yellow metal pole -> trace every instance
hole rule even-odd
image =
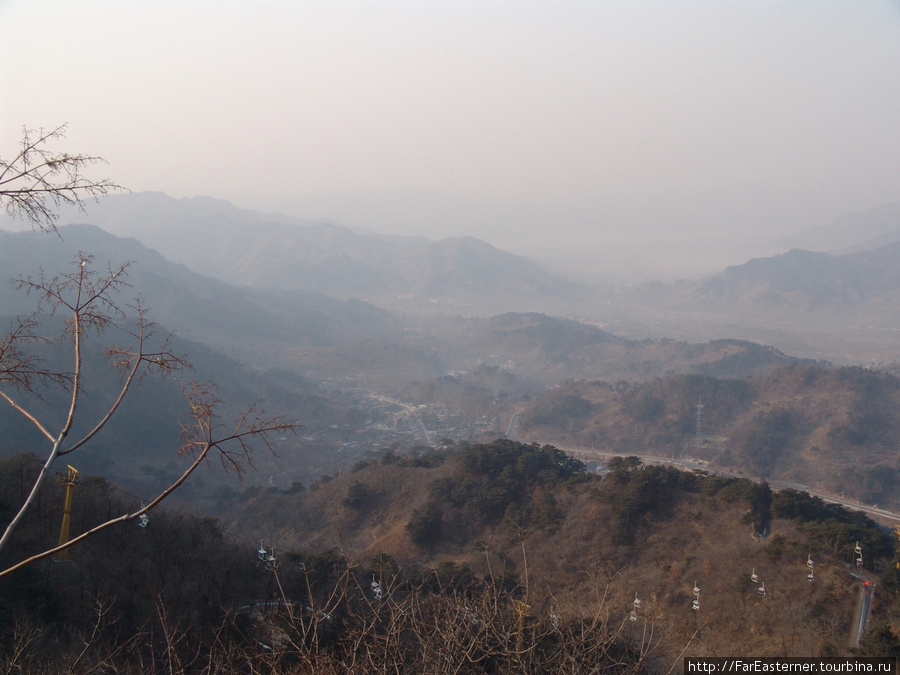
[[[516,606],[516,610],[518,614],[518,626],[516,644],[517,651],[520,655],[524,650],[524,633],[526,617],[529,615],[527,613],[531,606],[522,601],[518,600],[514,600]]]
[[[70,465],[67,465],[68,471],[66,475],[60,477],[60,481],[66,488],[62,523],[59,540],[60,547],[69,541],[70,531],[70,521],[73,493],[77,480],[78,471]],[[68,549],[64,549],[55,556],[56,562],[65,562],[70,560]]]

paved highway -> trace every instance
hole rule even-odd
[[[417,413],[416,409],[412,406],[403,402],[386,396],[382,394],[372,393],[369,395],[375,399],[403,408],[411,418],[415,421],[421,435],[428,446],[434,448],[435,446]]]
[[[513,441],[518,441],[517,433],[518,429],[519,418],[520,414],[524,412],[524,410],[519,410],[514,413],[510,419],[506,435],[507,438]]]

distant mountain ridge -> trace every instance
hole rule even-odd
[[[863,317],[872,314],[883,320],[900,319],[900,241],[879,248],[842,255],[838,255],[795,249],[781,255],[751,260],[741,265],[730,267],[718,274],[699,281],[648,285],[632,294],[638,302],[663,303],[673,308],[713,307],[727,311],[754,311],[814,313],[840,313]]]
[[[60,228],[60,237],[31,232],[9,233],[0,231],[0,266],[6,278],[22,275],[37,275],[41,268],[50,276],[68,271],[78,250],[90,252],[99,271],[130,261],[136,263],[129,269],[128,282],[134,287],[123,292],[122,301],[127,304],[138,291],[152,312],[152,318],[183,336],[220,348],[247,340],[275,340],[297,344],[330,345],[351,339],[362,332],[369,336],[397,334],[396,324],[385,311],[358,301],[348,301],[331,298],[312,292],[267,291],[238,287],[195,273],[183,265],[172,262],[133,239],[116,237],[92,225],[71,225]],[[11,283],[1,283],[0,288],[0,306],[3,314],[24,313],[34,308],[34,299],[13,290]]]
[[[900,201],[895,201],[873,208],[847,214],[828,223],[809,228],[788,239],[788,244],[793,247],[825,252],[848,253],[877,248],[900,240]]]
[[[676,372],[705,374],[722,377],[743,377],[763,373],[776,366],[799,361],[772,348],[741,340],[718,340],[703,344],[691,344],[668,339],[635,341],[623,338],[582,322],[534,313],[510,313],[487,318],[462,319],[435,326],[427,343],[440,358],[445,369],[472,372],[486,365],[550,387],[571,379],[644,381]]]
[[[472,237],[451,238],[435,242],[421,237],[387,236],[357,232],[325,220],[310,221],[238,209],[226,201],[209,198],[175,199],[158,192],[109,196],[90,208],[89,214],[64,213],[60,222],[91,222],[114,234],[131,237],[199,273],[238,285],[272,289],[316,291],[340,298],[357,298],[389,306],[401,302],[450,304],[462,312],[494,313],[498,311],[546,309],[575,288],[550,274],[530,260],[500,250]]]
[[[900,291],[900,273],[896,264],[900,256],[900,243],[895,243],[873,250],[838,256],[795,249],[779,256],[752,260],[740,266],[732,267],[704,282],[698,291],[711,300],[732,303],[740,299],[753,303],[772,302],[788,307],[810,311],[822,308],[849,309],[871,300],[882,301],[885,294],[893,295]]]
[[[454,316],[401,316],[358,300],[343,300],[312,291],[292,291],[234,286],[196,273],[129,238],[118,238],[92,225],[71,225],[60,228],[60,238],[34,232],[0,233],[0,268],[8,275],[53,275],[70,270],[77,251],[90,251],[99,269],[133,260],[122,302],[127,303],[139,291],[154,320],[185,338],[202,342],[258,365],[288,366],[303,374],[314,371],[336,377],[355,378],[363,374],[373,382],[392,382],[398,387],[411,380],[437,376],[445,372],[474,371],[486,364],[548,386],[572,377],[641,379],[658,376],[671,369],[677,372],[726,372],[754,373],[791,359],[749,343],[721,341],[707,345],[691,345],[670,340],[636,342],[622,338],[588,324],[535,312],[525,313],[507,312],[487,318]],[[0,314],[23,314],[33,309],[34,299],[14,290],[11,284],[0,284]],[[446,240],[441,255],[451,259],[457,244],[496,260],[493,250],[475,241]],[[444,271],[436,263],[433,269],[438,284]],[[328,231],[342,238],[346,231],[341,228]],[[502,277],[502,266],[494,271]]]

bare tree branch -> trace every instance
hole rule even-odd
[[[37,311],[26,317],[17,317],[14,321],[10,321],[8,331],[0,337],[0,385],[11,385],[14,389],[25,390],[39,397],[37,386],[50,383],[64,384],[71,381],[65,374],[52,372],[39,366],[44,362],[38,356],[25,352],[25,346],[48,342],[47,338],[37,333],[38,326]]]
[[[274,433],[280,434],[297,431],[299,425],[279,417],[264,419],[261,412],[253,406],[242,416],[231,431],[218,435],[214,432],[223,427],[217,421],[217,407],[221,402],[216,395],[213,387],[192,382],[185,392],[191,401],[190,412],[185,414],[190,420],[182,423],[183,432],[189,440],[182,449],[193,454],[193,460],[180,477],[174,481],[141,509],[110,519],[71,539],[66,543],[38,553],[0,572],[0,578],[37,561],[52,556],[97,533],[114,525],[136,519],[152,510],[183,484],[198,467],[206,462],[213,451],[218,452],[224,466],[234,468],[241,476],[244,469],[241,460],[249,462],[252,454],[252,440],[258,440],[267,448],[272,448],[269,436]]]
[[[57,459],[82,448],[102,431],[115,414],[134,383],[149,373],[170,377],[191,366],[185,357],[174,352],[167,337],[155,347],[150,347],[155,326],[139,298],[131,305],[119,305],[118,292],[129,285],[125,281],[130,262],[115,268],[109,266],[103,276],[93,269],[91,256],[80,251],[74,262],[75,271],[48,278],[41,269],[36,278],[22,277],[14,281],[18,288],[37,295],[38,311],[44,307],[51,315],[60,312],[67,315],[61,341],[68,341],[73,360],[72,371],[57,372],[47,369],[25,349],[30,343],[50,341],[38,335],[37,312],[13,325],[8,333],[0,338],[0,397],[33,423],[50,443],[48,455],[27,496],[0,538],[0,549],[4,548],[34,501]],[[214,385],[192,383],[182,387],[189,409],[179,422],[183,444],[178,453],[190,455],[193,461],[184,474],[141,510],[112,519],[74,538],[67,544],[47,550],[1,572],[0,577],[33,562],[52,555],[111,525],[139,517],[154,507],[180,486],[200,464],[208,461],[210,453],[216,453],[225,469],[236,471],[239,478],[252,463],[252,441],[257,440],[270,451],[274,450],[268,437],[269,433],[293,431],[298,425],[278,418],[267,418],[258,405],[251,405],[229,426],[218,416],[221,403]],[[130,346],[116,344],[107,348],[106,355],[112,366],[123,376],[116,396],[88,433],[68,446],[64,445],[75,420],[84,377],[82,359],[83,339],[111,328],[123,329],[130,338]],[[34,395],[37,383],[59,383],[70,392],[65,418],[58,431],[52,432],[26,406],[1,388],[5,385]],[[125,322],[127,308],[134,314],[130,325]]]
[[[64,124],[51,130],[23,128],[22,139],[18,153],[9,160],[0,159],[0,202],[11,216],[25,218],[35,230],[57,233],[58,208],[64,204],[76,206],[79,210],[84,211],[84,196],[96,199],[111,192],[125,189],[108,179],[93,179],[84,175],[84,170],[91,165],[106,163],[102,158],[96,156],[53,152],[49,147],[55,141],[65,138],[68,125]]]
[[[85,444],[100,432],[117,411],[134,381],[143,377],[153,365],[164,376],[170,375],[173,371],[193,368],[184,356],[175,355],[169,348],[168,336],[159,350],[152,352],[145,352],[146,341],[153,336],[153,323],[147,320],[147,312],[138,299],[133,308],[137,311],[136,328],[129,332],[134,339],[136,345],[132,350],[119,345],[109,347],[106,352],[107,357],[112,359],[112,366],[125,375],[117,397],[101,420],[81,439],[57,454],[61,456],[73,452]]]
[[[58,432],[54,435],[20,404],[4,393],[3,398],[35,424],[52,443],[50,452],[28,496],[0,537],[0,550],[6,546],[13,532],[24,517],[49,473],[74,422],[81,389],[82,367],[82,339],[88,328],[100,331],[113,325],[116,317],[125,316],[116,303],[114,293],[125,285],[124,279],[129,263],[124,264],[103,278],[88,265],[93,261],[90,255],[80,252],[74,262],[76,272],[58,275],[48,280],[41,269],[37,279],[22,276],[14,281],[18,288],[38,295],[38,309],[48,303],[50,315],[62,308],[68,311],[65,334],[72,340],[73,368],[72,372],[57,375],[61,379],[71,379],[70,399],[65,420]],[[17,345],[15,338],[10,337],[2,342]],[[25,332],[17,343],[27,340],[29,333]],[[19,379],[19,388],[28,379]]]

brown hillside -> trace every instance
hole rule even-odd
[[[733,380],[679,375],[642,384],[572,381],[528,402],[518,430],[520,438],[609,453],[698,458],[711,465],[744,475],[805,484],[815,491],[848,497],[867,503],[900,507],[900,487],[897,480],[900,463],[900,381],[890,374],[858,368],[831,368],[807,365],[782,366],[761,377]],[[697,404],[702,403],[702,418],[698,433]]]
[[[340,476],[306,492],[290,494],[261,493],[252,499],[228,528],[240,532],[265,531],[277,549],[311,552],[336,549],[364,570],[376,556],[387,554],[403,569],[465,568],[477,578],[513,576],[536,616],[601,617],[607,624],[620,624],[634,639],[650,648],[654,672],[666,670],[679,655],[805,656],[848,653],[847,641],[859,583],[850,575],[854,541],[862,539],[878,571],[891,566],[892,544],[871,524],[847,514],[847,524],[822,527],[777,517],[768,524],[766,538],[754,537],[754,520],[761,493],[750,481],[718,478],[617,461],[603,480],[578,471],[567,478],[540,470],[532,475],[523,469],[537,454],[556,450],[501,441],[489,445],[481,459],[505,452],[531,452],[530,458],[495,467],[496,473],[476,475],[467,448],[430,467],[419,460],[391,458]],[[414,545],[407,526],[432,503],[441,511],[441,535],[427,544]],[[886,622],[893,614],[892,594],[880,591],[877,621]],[[367,486],[362,505],[347,505],[355,483]],[[643,604],[634,623],[628,619],[636,593]],[[815,583],[807,582],[807,555],[815,560]],[[763,597],[749,577],[754,570],[768,592]],[[695,582],[700,589],[701,610],[691,610]],[[504,490],[506,501],[493,511],[490,498]]]

